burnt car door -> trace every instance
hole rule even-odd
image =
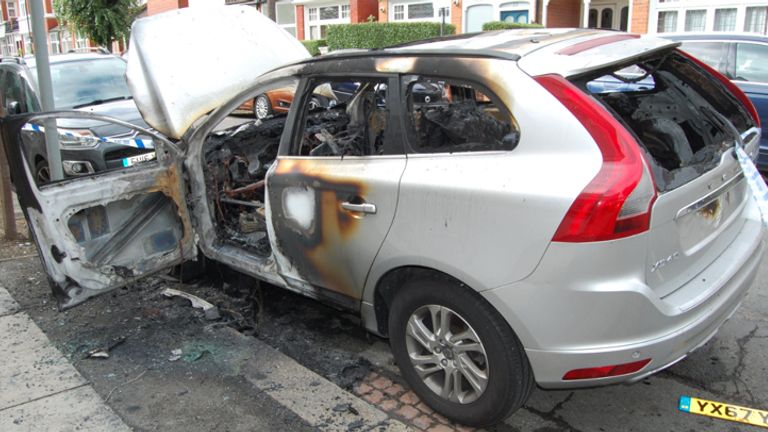
[[[397,89],[397,78],[384,75],[346,78],[318,77],[306,81],[287,151],[282,148],[275,165],[267,176],[267,190],[270,210],[269,219],[273,249],[280,274],[290,286],[301,289],[320,289],[332,299],[353,304],[360,300],[367,275],[392,223],[397,206],[399,181],[406,165],[401,127],[396,123],[399,95],[386,89]],[[327,106],[313,107],[310,102],[313,95],[333,93],[336,100]],[[342,95],[332,90],[340,88],[355,89],[349,95]]]
[[[118,120],[83,112],[54,112],[11,116],[2,120],[0,127],[19,201],[36,244],[45,271],[61,307],[71,307],[91,297],[133,282],[142,277],[174,265],[195,256],[192,230],[184,199],[181,176],[182,152],[176,145],[155,133]],[[34,178],[34,160],[30,160],[26,148],[36,145],[44,147],[46,138],[56,137],[62,147],[87,149],[96,143],[116,139],[80,134],[70,129],[66,130],[61,126],[88,120],[98,120],[134,130],[133,138],[124,140],[123,145],[154,146],[157,159],[138,161],[123,167],[86,176],[68,178],[40,184]]]

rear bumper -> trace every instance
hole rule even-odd
[[[560,264],[560,271],[567,276],[555,281],[541,280],[538,269],[527,281],[483,293],[502,313],[523,342],[538,384],[545,388],[568,388],[593,386],[635,381],[674,364],[708,341],[737,309],[753,282],[764,251],[762,221],[750,217],[730,246],[706,269],[691,279],[697,281],[706,280],[717,285],[710,296],[685,310],[667,303],[646,286],[639,284],[637,277],[581,282],[577,273],[568,277],[570,263]],[[615,377],[567,381],[561,380],[565,373],[574,369],[631,363],[642,359],[651,359],[650,363],[636,373]],[[563,255],[555,254],[555,261],[563,261]],[[610,258],[606,257],[605,266],[611,266]]]

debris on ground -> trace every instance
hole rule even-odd
[[[122,344],[126,341],[126,337],[121,337],[114,340],[109,344],[107,346],[95,348],[87,352],[84,358],[103,359],[107,359],[110,357],[110,353],[113,349]]]
[[[178,360],[182,357],[183,351],[180,349],[175,349],[171,351],[171,356],[167,360],[173,362]]]
[[[193,308],[202,309],[207,320],[211,321],[220,319],[220,316],[218,308],[212,304],[194,295],[185,292],[170,288],[166,288],[162,293],[165,297],[181,297],[190,300]]]

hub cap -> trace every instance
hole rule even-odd
[[[481,341],[472,327],[459,314],[448,308],[436,305],[427,305],[419,308],[411,315],[407,324],[405,341],[410,360],[415,370],[426,386],[446,400],[463,404],[471,403],[479,398],[487,387],[489,372],[487,356]]]
[[[267,117],[270,109],[269,105],[269,101],[264,97],[260,96],[255,99],[255,111],[257,118],[262,119]]]

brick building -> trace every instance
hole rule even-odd
[[[577,27],[604,28],[642,33],[658,33],[676,31],[718,31],[766,33],[768,19],[768,0],[276,0],[276,21],[300,40],[324,38],[328,25],[365,22],[372,19],[382,22],[442,21],[454,24],[459,33],[480,31],[484,23],[491,21],[510,21],[522,23],[540,23],[548,27]],[[149,0],[148,11],[149,15],[171,9],[216,4],[250,4],[261,9],[266,1],[232,0]]]
[[[29,0],[0,0],[0,9],[2,13],[2,23],[0,23],[0,55],[5,56],[22,56],[34,53],[33,46]],[[93,47],[93,43],[75,30],[62,25],[56,17],[52,4],[52,0],[44,0],[45,18],[45,24],[48,35],[47,45],[51,55],[68,52],[73,49]],[[121,52],[124,48],[124,42],[116,42],[112,47],[114,52]],[[147,0],[141,0],[140,3],[145,4]]]

